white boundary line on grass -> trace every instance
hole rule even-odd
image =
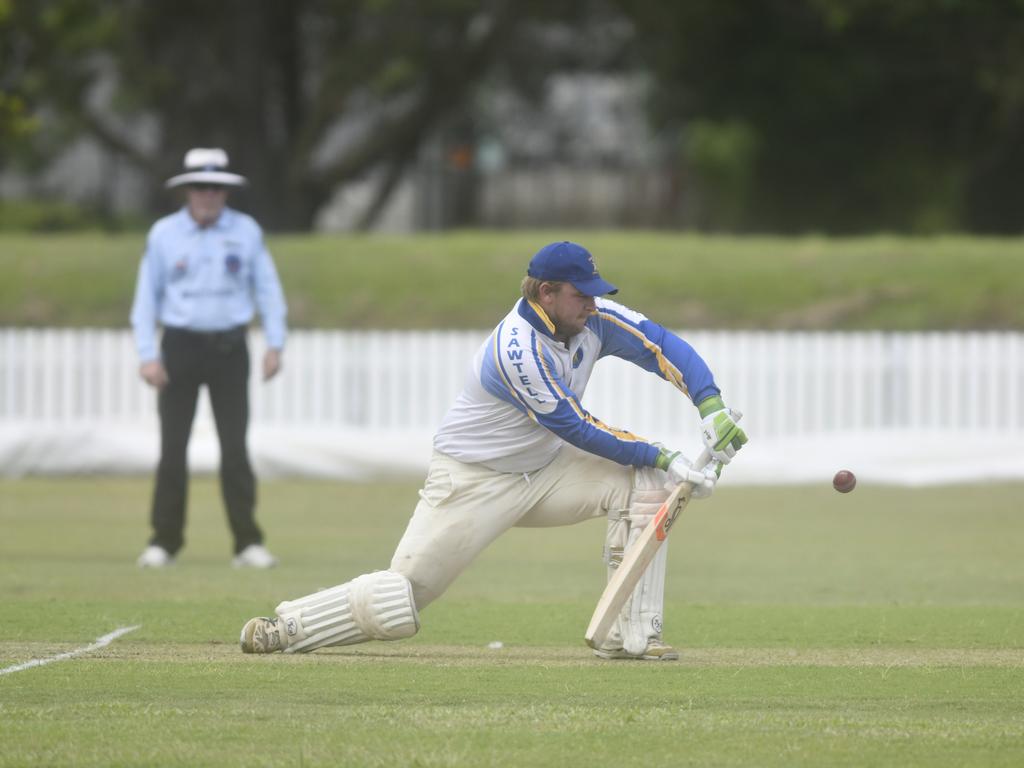
[[[69,659],[98,649],[107,646],[116,639],[141,627],[141,624],[117,629],[96,639],[94,643],[82,648],[41,659],[34,659],[24,663],[0,669],[0,675],[21,671],[31,668],[45,665],[57,661]]]

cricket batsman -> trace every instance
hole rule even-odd
[[[539,527],[569,525],[600,516],[608,521],[604,554],[609,576],[677,483],[692,483],[694,499],[711,495],[722,464],[728,463],[747,439],[735,412],[726,407],[708,365],[688,343],[636,311],[603,297],[617,292],[616,287],[602,278],[589,251],[574,242],[554,242],[540,249],[531,260],[522,283],[522,295],[475,354],[464,386],[433,439],[433,453],[418,504],[387,569],[365,574],[343,584],[278,604],[274,616],[251,618],[242,628],[240,642],[244,653],[307,652],[322,647],[412,637],[420,627],[419,613],[439,597],[484,548],[512,526]],[[688,458],[628,431],[609,426],[583,408],[581,400],[598,359],[609,355],[626,359],[670,382],[692,401],[702,418],[702,438],[712,459],[704,466],[694,466]],[[679,654],[661,638],[667,547],[661,547],[623,608],[613,628],[593,653],[604,659],[675,660]]]

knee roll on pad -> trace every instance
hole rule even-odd
[[[610,569],[608,578],[621,561],[628,542],[637,537],[642,530],[650,523],[670,493],[665,484],[665,473],[661,470],[646,467],[635,470],[628,510],[612,510],[608,516],[608,528],[604,553],[605,562]]]
[[[631,522],[631,528],[640,531],[644,529],[670,494],[669,490],[666,486],[666,475],[664,471],[650,467],[636,468],[630,499],[629,515]]]
[[[276,612],[283,625],[288,641],[286,652],[302,652],[325,646],[348,645],[374,640],[395,640],[413,636],[419,629],[418,615],[413,601],[411,585],[404,576],[390,571],[377,571],[357,578],[347,583],[278,605]]]

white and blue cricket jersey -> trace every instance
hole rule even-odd
[[[264,244],[262,230],[252,217],[225,206],[216,222],[207,227],[200,227],[185,208],[156,221],[148,233],[146,249],[140,264],[131,318],[138,354],[143,362],[159,358],[156,324],[202,332],[217,332],[248,324],[258,308],[269,348],[283,349],[286,333],[286,302],[273,261]]]
[[[607,355],[623,358],[668,380],[696,403],[720,392],[706,363],[688,343],[643,315],[608,299],[596,298],[596,311],[587,321],[583,331],[570,339],[568,346],[554,338],[554,325],[539,305],[521,298],[474,356],[464,388],[444,418],[433,442],[436,450],[466,463],[479,463],[501,472],[531,472],[546,466],[555,457],[563,441],[624,465],[653,466],[660,450],[647,439],[607,425],[586,411],[580,402],[596,362]]]

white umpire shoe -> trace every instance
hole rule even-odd
[[[163,568],[168,567],[174,564],[174,557],[162,547],[155,545],[148,545],[137,560],[137,565],[141,568]]]
[[[659,640],[651,640],[642,655],[629,654],[623,649],[595,649],[594,654],[600,658],[610,660],[635,660],[658,661],[675,661],[679,659],[679,653],[672,647]]]
[[[238,568],[248,567],[262,569],[272,568],[278,564],[278,560],[261,544],[251,544],[246,547],[233,558],[232,563],[233,567]]]
[[[240,640],[241,650],[245,653],[258,653],[263,654],[281,651],[286,647],[287,641],[277,618],[265,617],[255,617],[246,622],[241,631]]]

